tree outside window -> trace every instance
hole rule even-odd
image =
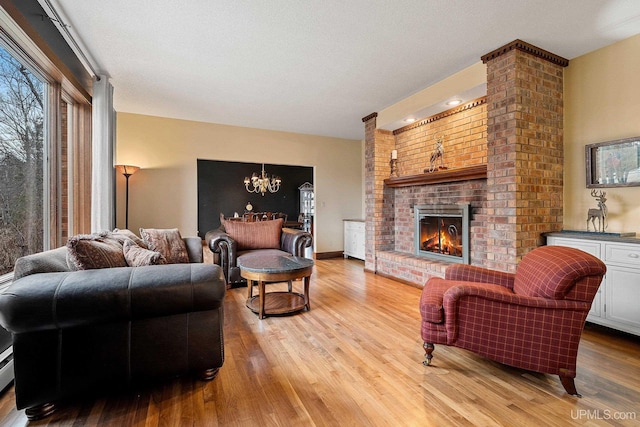
[[[0,275],[12,272],[16,258],[43,250],[44,228],[44,186],[44,173],[45,151],[44,140],[45,84],[5,50],[0,47]]]

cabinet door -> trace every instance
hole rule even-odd
[[[365,230],[364,223],[357,223],[357,227],[354,231],[354,246],[355,244],[354,252],[354,256],[359,259],[364,260],[365,258]]]
[[[352,221],[344,221],[344,253],[345,257],[350,256],[354,257],[357,249],[356,246],[356,224]]]
[[[607,278],[606,301],[606,318],[626,325],[640,329],[640,270],[631,268],[612,265],[608,265]]]
[[[554,237],[548,237],[548,245],[555,245],[576,248],[588,253],[602,260],[601,245],[599,242],[595,242],[575,239],[569,239]],[[603,312],[604,302],[603,297],[607,279],[604,278],[592,303],[591,309],[588,314],[589,318],[600,317],[604,317]]]
[[[345,258],[349,256],[363,260],[365,258],[364,235],[364,223],[359,221],[345,221],[344,224],[344,251],[343,251]]]
[[[343,252],[345,258],[349,256],[353,250],[352,247],[351,223],[349,221],[345,221],[344,224],[344,248]]]

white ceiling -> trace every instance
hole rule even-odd
[[[363,140],[364,128],[361,118],[373,112],[381,110],[479,61],[481,56],[517,38],[566,58],[571,59],[640,32],[640,0],[408,0],[187,0],[51,0],[89,53],[98,72],[109,76],[114,87],[115,111]]]

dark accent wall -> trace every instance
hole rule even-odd
[[[276,175],[281,177],[282,181],[280,190],[275,193],[266,192],[264,196],[259,194],[247,192],[243,183],[245,177],[250,177],[254,172],[260,173],[263,164],[197,159],[198,210],[198,235],[203,239],[207,231],[220,227],[219,217],[221,212],[227,217],[233,216],[235,212],[242,215],[248,202],[252,203],[254,212],[285,212],[288,216],[288,220],[296,220],[299,213],[299,192],[298,187],[307,182],[313,183],[313,167],[265,164],[265,172],[270,176]]]

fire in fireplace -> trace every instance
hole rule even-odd
[[[416,255],[452,262],[469,263],[469,204],[462,205],[418,205],[414,207],[415,227],[415,249]]]

